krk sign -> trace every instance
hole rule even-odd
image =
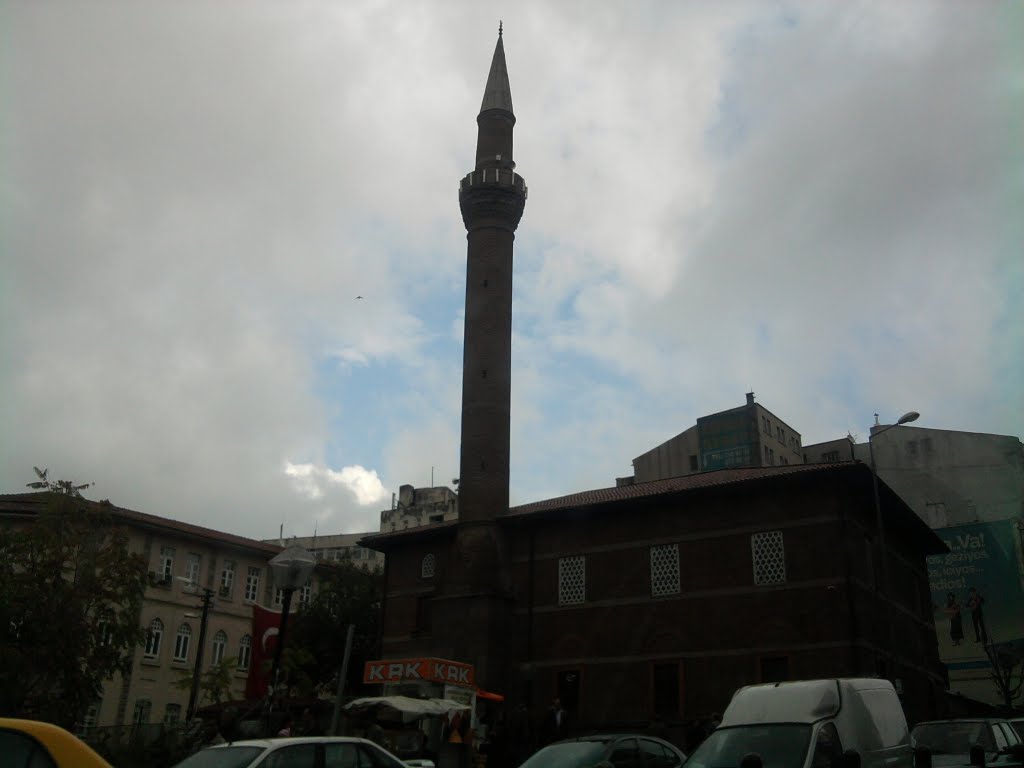
[[[373,684],[418,681],[433,682],[470,687],[475,686],[474,669],[472,665],[435,658],[414,658],[365,662],[363,683]]]

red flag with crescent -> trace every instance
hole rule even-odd
[[[282,613],[253,605],[253,629],[250,667],[246,685],[246,699],[253,700],[266,696],[269,681],[270,669],[264,669],[265,664],[272,661],[278,638]]]

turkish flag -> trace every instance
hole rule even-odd
[[[264,670],[264,663],[272,661],[278,639],[282,613],[253,605],[253,629],[250,667],[246,685],[246,699],[253,700],[262,698],[266,695],[269,682],[270,669]]]

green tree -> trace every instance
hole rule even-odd
[[[138,619],[147,582],[146,564],[140,555],[130,553],[126,533],[113,523],[109,502],[94,503],[81,498],[79,487],[68,481],[48,481],[45,470],[36,469],[39,480],[29,486],[42,490],[40,512],[23,524],[0,528],[0,716],[28,716],[70,727],[101,694],[102,684],[116,672],[129,669],[135,647],[145,638]]]
[[[199,691],[197,698],[197,708],[207,703],[218,704],[229,699],[238,663],[237,657],[225,657],[218,663],[212,665],[200,674]],[[180,690],[191,691],[193,673],[183,671],[174,685]]]
[[[364,662],[376,658],[379,652],[384,582],[381,570],[367,569],[347,559],[335,564],[322,564],[317,568],[318,590],[312,600],[289,619],[286,646],[282,655],[282,678],[292,687],[303,693],[335,694],[343,660],[348,625],[355,624],[355,632],[345,691],[350,693],[361,688]]]

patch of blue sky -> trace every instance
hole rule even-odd
[[[734,155],[749,137],[758,120],[754,106],[743,97],[744,92],[741,85],[749,76],[749,71],[759,65],[759,54],[767,39],[781,33],[795,31],[801,22],[793,9],[781,8],[767,13],[734,29],[725,43],[732,64],[719,86],[720,97],[715,121],[709,125],[705,133],[706,146],[715,157],[724,160]]]

